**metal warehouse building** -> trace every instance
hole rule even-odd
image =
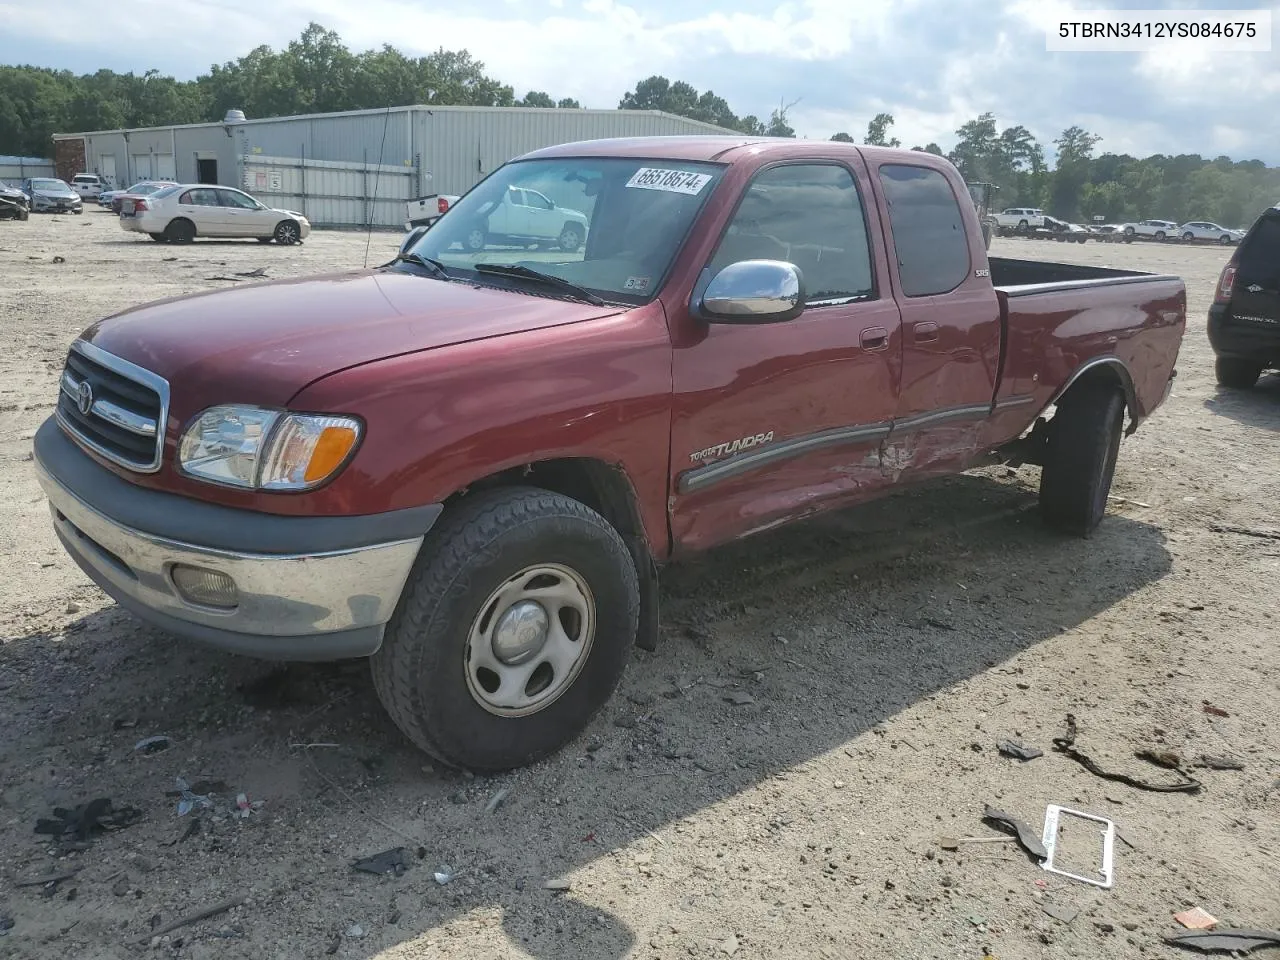
[[[406,200],[433,194],[461,194],[506,161],[528,151],[565,142],[625,136],[733,133],[720,127],[657,111],[417,106],[264,119],[245,119],[239,111],[230,111],[223,122],[54,135],[54,160],[60,177],[69,181],[78,172],[96,173],[118,188],[150,177],[239,186],[270,206],[300,210],[316,225],[402,225]]]

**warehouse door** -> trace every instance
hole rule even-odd
[[[113,188],[117,187],[116,178],[116,158],[114,154],[107,154],[99,157],[99,175],[107,186]]]
[[[201,184],[218,184],[217,163],[216,158],[197,157],[197,182]]]
[[[133,177],[136,182],[150,179],[152,175],[151,158],[149,154],[132,155],[132,161]]]
[[[157,179],[164,180],[176,180],[175,169],[175,162],[173,154],[156,154],[153,158],[153,171],[152,175]]]

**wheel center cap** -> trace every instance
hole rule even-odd
[[[500,618],[493,632],[492,647],[495,657],[505,665],[518,665],[526,662],[543,649],[549,634],[549,619],[546,609],[538,602],[531,600],[522,600],[512,605]]]

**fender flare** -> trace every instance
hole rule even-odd
[[[1144,417],[1138,405],[1138,400],[1132,375],[1123,361],[1114,355],[1108,355],[1091,359],[1076,369],[1045,405],[1037,416],[1041,415],[1050,407],[1058,403],[1063,396],[1081,379],[1091,371],[1106,366],[1116,369],[1125,395],[1130,422],[1125,435],[1134,433]]]

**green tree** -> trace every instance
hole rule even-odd
[[[565,109],[581,109],[582,107],[580,102],[573,98],[562,98],[557,103],[557,107]]]
[[[554,108],[556,104],[555,100],[547,93],[539,91],[530,91],[517,104],[517,106],[547,108]]]
[[[831,141],[850,143],[855,143],[854,138],[846,132],[839,132],[830,137]]]
[[[1057,163],[1053,175],[1049,192],[1049,208],[1054,215],[1070,220],[1078,219],[1085,185],[1089,182],[1089,168],[1092,161],[1094,148],[1101,138],[1089,133],[1079,126],[1072,126],[1063,131],[1059,138],[1053,142],[1058,149]]]
[[[868,124],[867,134],[864,140],[864,144],[891,147],[898,147],[902,144],[899,139],[887,137],[888,128],[893,125],[894,119],[891,114],[882,112],[876,115]]]

